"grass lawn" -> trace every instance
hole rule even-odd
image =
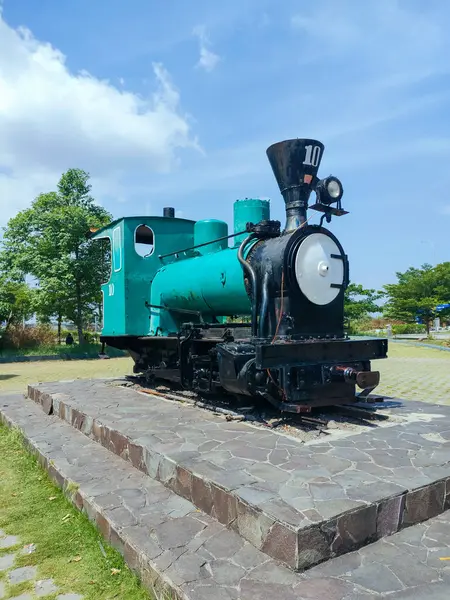
[[[29,348],[10,350],[0,350],[0,358],[30,356],[60,356],[63,358],[67,356],[82,357],[91,357],[96,358],[101,351],[102,345],[100,344],[91,343],[80,346],[78,344],[70,345],[69,346],[64,344],[41,345],[35,348]],[[108,347],[107,351],[110,356],[115,357],[123,356],[125,352],[111,347]]]
[[[19,536],[22,545],[36,544],[36,550],[33,554],[17,555],[15,567],[31,566],[36,565],[38,569],[38,580],[52,579],[59,588],[58,594],[71,592],[83,595],[84,600],[147,600],[151,597],[140,585],[137,578],[124,563],[120,554],[107,545],[87,518],[73,507],[58,488],[54,486],[37,462],[24,448],[20,433],[0,425],[0,529],[11,535]],[[34,584],[27,582],[7,588],[6,598],[12,598],[32,590]],[[6,583],[6,572],[0,572],[0,577]],[[0,550],[0,556],[10,553],[10,550]],[[102,553],[99,542],[101,541],[106,557]],[[57,594],[45,597],[53,600]]]
[[[430,339],[426,338],[426,339],[417,340],[422,344],[427,344],[441,346],[445,348],[450,348],[450,338],[440,339]]]
[[[120,358],[65,361],[45,361],[21,363],[0,363],[0,392],[17,391],[26,391],[27,384],[40,382],[64,380],[92,378],[115,377],[132,374],[133,362],[129,356]]]

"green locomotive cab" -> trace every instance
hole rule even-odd
[[[111,247],[111,267],[109,280],[102,285],[103,305],[103,321],[102,336],[109,338],[116,338],[134,336],[145,336],[149,334],[149,312],[146,306],[149,302],[151,283],[161,265],[158,253],[176,249],[174,245],[192,246],[194,237],[194,221],[169,217],[143,216],[121,218],[98,230],[90,236],[95,240],[109,239]]]

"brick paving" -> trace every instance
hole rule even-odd
[[[403,352],[408,355],[403,357],[397,356],[383,360],[373,362],[373,368],[379,370],[381,374],[381,382],[377,392],[399,397],[405,399],[422,401],[450,405],[450,352],[444,352],[437,350],[419,349],[412,347],[400,346],[401,350],[394,346],[396,353]],[[415,356],[421,352],[424,356]]]
[[[55,597],[58,591],[58,588],[51,579],[45,580],[38,580],[39,567],[35,566],[15,567],[15,559],[18,554],[32,554],[36,548],[35,544],[30,544],[19,549],[21,543],[19,537],[12,535],[6,535],[4,531],[0,530],[0,548],[7,551],[9,553],[0,555],[0,572],[6,576],[0,583],[0,600],[7,598],[11,600],[34,600],[38,598]],[[26,582],[31,583],[33,588],[32,592],[23,593],[17,596],[13,591],[8,592],[8,587],[17,585]],[[57,594],[55,600],[83,600],[83,596],[71,593],[72,594]]]
[[[132,464],[188,500],[198,508],[234,530],[260,550],[298,571],[338,555],[348,552],[402,528],[440,514],[450,506],[450,408],[411,402],[390,410],[392,425],[380,427],[343,439],[308,445],[274,431],[255,428],[245,423],[231,423],[207,411],[139,393],[101,380],[88,380],[29,386],[29,396],[41,404],[47,413],[51,411]]]
[[[302,574],[291,571],[252,546],[235,532],[228,529],[161,484],[138,470],[56,417],[45,415],[38,406],[18,395],[0,398],[0,409],[3,422],[22,429],[29,444],[56,483],[67,490],[67,483],[74,482],[80,487],[71,498],[75,505],[93,519],[108,540],[123,553],[129,565],[140,573],[145,584],[169,587],[178,599],[189,600],[271,600],[278,598],[285,600],[360,600],[376,598],[446,600],[450,597],[450,562],[440,560],[450,555],[450,511],[370,545],[312,568]]]

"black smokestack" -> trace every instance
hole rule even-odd
[[[286,220],[285,231],[291,231],[299,227],[306,219],[308,200],[317,176],[324,149],[324,145],[320,141],[309,139],[292,139],[273,144],[266,151],[270,163],[286,206]]]
[[[164,207],[163,212],[163,216],[169,218],[174,218],[175,216],[175,209],[172,207]]]

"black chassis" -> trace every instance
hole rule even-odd
[[[307,412],[316,407],[351,403],[358,400],[355,380],[347,376],[349,372],[364,374],[367,387],[360,394],[366,395],[375,388],[379,380],[379,373],[371,371],[371,360],[387,358],[387,340],[378,338],[282,340],[272,343],[252,341],[246,336],[244,330],[225,330],[219,338],[216,332],[198,336],[195,329],[185,336],[135,336],[101,337],[101,341],[109,346],[127,350],[135,361],[134,372],[143,374],[152,379],[164,379],[179,383],[185,388],[207,393],[227,392],[237,396],[263,397],[284,412]]]

